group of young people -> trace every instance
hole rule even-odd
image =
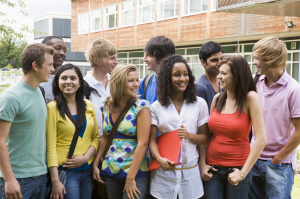
[[[146,42],[144,61],[147,65],[147,69],[155,73],[139,80],[138,69],[132,64],[117,64],[117,50],[113,44],[105,39],[98,39],[92,42],[85,54],[92,68],[84,78],[78,67],[71,64],[62,65],[66,57],[66,45],[60,37],[48,37],[40,44],[31,44],[24,49],[21,59],[24,74],[21,80],[0,95],[0,199],[36,198],[73,199],[97,198],[93,193],[94,180],[105,183],[109,199],[134,198],[146,199],[151,198],[170,199],[205,198],[210,199],[269,198],[290,199],[296,165],[296,149],[300,142],[300,104],[295,100],[300,98],[300,85],[285,72],[287,57],[287,50],[285,44],[277,38],[269,37],[259,41],[253,46],[254,59],[253,63],[257,68],[257,76],[253,77],[247,62],[243,57],[238,55],[223,58],[223,52],[219,44],[211,41],[202,45],[199,52],[199,58],[205,70],[205,74],[196,80],[186,60],[180,55],[175,55],[175,46],[171,39],[163,36],[157,36]],[[177,129],[182,142],[181,147],[182,165],[177,165],[160,155],[157,140],[160,136]],[[160,169],[148,172],[150,158],[155,158],[160,165]],[[67,173],[63,183],[60,177],[63,170]],[[75,134],[77,141],[73,147],[74,151],[70,152]]]

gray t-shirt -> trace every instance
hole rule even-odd
[[[39,85],[42,86],[44,88],[45,92],[45,99],[47,104],[52,101],[54,100],[54,98],[52,90],[52,83],[54,79],[54,76],[56,75],[50,75],[48,82],[44,82]]]
[[[20,81],[13,86],[5,90],[0,96],[0,119],[7,121],[12,122],[8,137],[6,141],[12,170],[16,178],[27,178],[42,175],[47,173],[46,158],[46,139],[45,134],[47,111],[44,99],[40,90],[32,87],[21,81]],[[0,177],[3,177],[2,173],[0,171]]]

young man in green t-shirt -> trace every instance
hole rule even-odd
[[[46,197],[47,184],[46,147],[46,142],[45,133],[47,112],[44,99],[41,92],[38,87],[41,82],[47,82],[50,74],[54,71],[53,64],[53,48],[46,45],[36,43],[28,46],[23,50],[21,62],[24,75],[20,81],[3,92],[0,96],[0,175],[0,199],[12,198],[17,199],[40,199]]]

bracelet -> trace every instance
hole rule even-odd
[[[239,175],[244,181],[245,177],[246,176],[243,177],[239,171]]]

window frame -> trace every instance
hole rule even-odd
[[[87,12],[79,14],[78,15],[78,35],[88,34],[89,32],[89,24],[88,26],[89,22],[88,24],[89,20],[89,13]],[[81,22],[83,22],[86,21],[87,27],[87,32],[83,32],[81,28]],[[81,19],[82,16],[86,15],[87,15],[87,19]]]
[[[119,19],[120,25],[119,23],[119,28],[129,27],[130,26],[134,26],[135,24],[135,7],[136,9],[135,1],[133,0],[129,0],[127,1],[122,2],[118,5],[120,6],[119,9]],[[123,13],[127,12],[125,11],[129,11],[132,10],[133,12],[132,17],[133,19],[133,23],[129,25],[124,25],[124,22]],[[122,5],[120,4],[124,4],[129,2],[132,2],[133,7],[129,9],[126,9],[122,10]]]
[[[137,20],[136,23],[138,25],[144,24],[151,23],[155,22],[155,9],[156,9],[155,0],[148,0],[151,1],[150,3],[143,5],[144,4],[140,5],[140,1],[145,1],[143,0],[139,0],[137,1],[138,3],[137,7],[136,5],[137,9],[137,15],[138,17],[134,20]],[[140,8],[144,8],[144,7],[148,6],[151,5],[151,14],[153,14],[153,10],[154,10],[154,14],[152,17],[151,15],[151,20],[146,22],[139,22],[140,10]]]
[[[195,15],[205,13],[207,12],[207,7],[206,10],[203,11],[203,1],[205,1],[205,0],[202,0],[201,1],[201,10],[200,12],[190,13],[190,8],[189,11],[186,15],[184,12],[185,11],[184,0],[182,0],[181,4],[182,2],[182,14],[181,12],[182,16],[182,17]],[[192,0],[188,0],[189,3],[187,4],[190,5],[190,1]],[[210,0],[206,0],[206,1],[208,1]]]
[[[158,0],[157,11],[157,21],[169,20],[170,19],[178,18],[179,14],[179,1],[181,0],[172,0],[174,3],[174,16],[166,18],[164,18],[164,15],[165,9],[163,9],[163,15],[162,13],[163,17],[161,19],[160,16],[161,18],[160,14],[159,9],[160,11],[160,4],[163,2],[170,1],[168,0]],[[177,16],[176,13],[176,8],[177,10]],[[164,3],[163,6],[164,8]],[[177,2],[177,6],[176,4]]]
[[[116,29],[118,26],[117,21],[118,13],[118,9],[117,11],[118,7],[117,6],[119,5],[115,4],[113,5],[112,5],[104,7],[104,30],[109,30]],[[109,15],[115,15],[115,26],[111,28],[108,27],[107,29],[107,23],[109,27],[109,21],[106,20],[107,16],[111,16]],[[113,12],[108,12],[107,14],[106,10],[112,7],[115,7],[115,11]]]
[[[91,23],[90,21],[91,25],[91,31],[90,31],[91,33],[95,32],[99,32],[102,31],[102,8],[94,10],[92,10],[90,14],[91,14]],[[94,27],[95,27],[94,20],[98,18],[100,18],[100,30],[95,30]],[[96,17],[93,17],[93,13],[98,12],[96,11],[100,12],[100,15]]]

